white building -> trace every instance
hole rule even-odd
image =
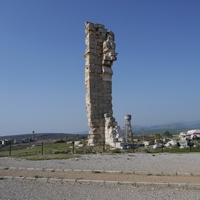
[[[190,130],[186,132],[186,136],[196,135],[200,135],[200,130],[198,129],[194,130]]]
[[[200,137],[200,129],[195,129],[197,130],[189,130],[185,132],[181,132],[180,135],[181,139],[183,137],[190,137],[192,139],[195,137]]]

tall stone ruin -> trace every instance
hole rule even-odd
[[[87,36],[86,37],[85,42],[87,46],[84,56],[86,61],[85,66],[85,76],[86,98],[86,107],[87,111],[88,125],[90,129],[88,137],[88,144],[93,145],[98,144],[104,142],[113,146],[117,133],[117,122],[113,116],[112,101],[112,78],[113,72],[111,67],[113,63],[117,58],[117,54],[115,51],[116,46],[114,41],[115,37],[113,32],[105,28],[104,25],[87,22],[85,24],[86,28],[85,32]]]

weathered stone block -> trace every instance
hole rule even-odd
[[[91,128],[89,134],[89,143],[94,143],[102,142],[102,138],[105,138],[105,134],[106,126],[104,116],[105,113],[113,113],[112,108],[112,84],[111,84],[113,72],[111,67],[113,62],[116,58],[114,38],[114,34],[106,29],[104,25],[85,22],[86,28],[85,32],[87,35],[85,41],[87,47],[84,55],[85,59],[85,85],[87,93],[86,94],[86,106],[87,112],[88,124]]]

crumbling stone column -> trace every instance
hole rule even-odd
[[[84,56],[85,58],[85,76],[86,98],[86,107],[87,111],[88,125],[90,129],[88,137],[88,141],[89,145],[93,145],[98,144],[102,142],[108,143],[106,138],[112,137],[113,133],[112,128],[114,128],[117,124],[113,117],[112,102],[112,78],[113,72],[111,67],[113,63],[117,58],[117,53],[115,53],[114,35],[112,31],[108,31],[103,25],[86,22],[86,28],[85,32],[87,36],[86,37],[85,42],[87,46]],[[108,121],[108,115],[109,117],[109,124]]]

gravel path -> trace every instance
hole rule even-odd
[[[95,200],[114,199],[119,200],[123,199],[152,200],[158,199],[167,200],[173,199],[174,200],[184,200],[189,199],[200,200],[200,189],[191,189],[164,187],[142,186],[116,185],[82,184],[78,183],[72,184],[48,183],[23,180],[23,181],[12,179],[13,180],[6,179],[8,180],[0,180],[0,200],[16,200],[21,199],[26,200],[34,200],[38,199],[49,200],[67,200],[71,199],[82,200]],[[9,167],[25,168],[68,169],[93,170],[124,171],[147,172],[155,174],[161,172],[168,174],[178,173],[176,172],[187,173],[200,174],[200,154],[196,153],[190,153],[188,154],[125,154],[103,155],[99,154],[91,155],[84,155],[79,158],[75,158],[63,160],[28,161],[20,159],[16,159],[8,157],[4,158],[0,158],[0,168]],[[21,173],[32,173],[28,176],[33,176],[41,171],[21,170],[24,172],[19,172],[20,170],[1,170],[3,176],[12,171],[16,173],[19,177]],[[72,178],[76,178],[74,174],[70,177],[68,172],[68,177]],[[77,173],[78,178],[80,178],[81,173]],[[141,176],[146,181],[145,176]],[[159,176],[153,178],[159,179]],[[46,173],[54,173],[52,172],[44,172]],[[48,177],[52,175],[47,174]]]
[[[102,173],[87,172],[61,171],[54,171],[32,170],[24,170],[26,169],[20,170],[15,169],[1,170],[0,168],[0,178],[3,177],[7,176],[16,177],[28,177],[37,178],[35,177],[42,178],[50,178],[59,179],[60,183],[62,179],[66,179],[87,180],[94,180],[115,181],[119,181],[121,182],[126,181],[133,182],[164,183],[170,183],[196,184],[200,185],[200,176],[196,176],[182,175],[175,176],[169,175],[171,176],[163,175],[165,176],[157,175],[139,175],[127,173]]]
[[[112,199],[119,200],[123,199],[125,200],[129,199],[146,200],[156,200],[160,199],[165,200],[189,200],[187,199],[200,200],[200,191],[191,189],[190,190],[174,188],[145,187],[141,186],[140,187],[128,186],[96,185],[94,184],[86,185],[88,184],[67,184],[49,183],[45,183],[22,181],[9,180],[5,180],[0,182],[0,200],[17,200],[21,199],[26,200],[36,200],[40,199],[45,200],[73,200],[71,199],[80,200],[105,200]]]
[[[183,173],[187,173],[200,174],[200,154],[196,153],[190,153],[188,154],[125,154],[103,155],[99,154],[89,155],[83,155],[79,158],[75,158],[63,160],[56,160],[34,161],[30,161],[5,157],[7,158],[0,158],[0,167],[14,167],[33,168],[68,169],[93,170],[103,170],[126,171],[134,171],[139,172],[137,171],[145,172],[154,173],[160,172],[172,174],[178,172]]]

